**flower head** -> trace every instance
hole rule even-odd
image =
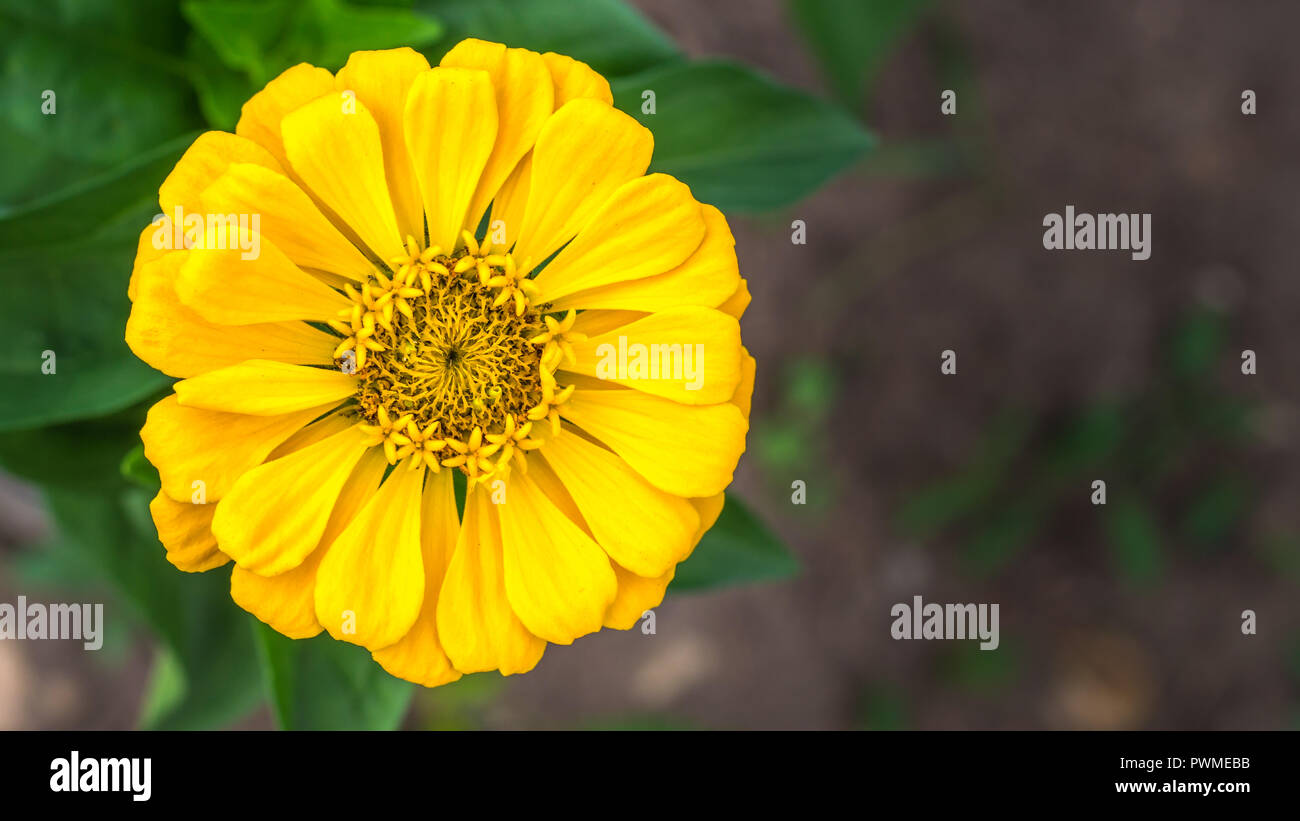
[[[151,509],[169,559],[182,570],[203,571],[232,562],[233,600],[284,635],[304,638],[322,632],[365,647],[392,674],[433,687],[472,671],[524,672],[536,665],[547,642],[566,643],[606,626],[625,630],[660,601],[675,569],[715,520],[745,441],[755,364],[741,346],[738,319],[747,298],[726,219],[667,174],[646,174],[654,144],[650,132],[614,106],[607,81],[569,57],[466,39],[433,68],[412,49],[354,53],[338,75],[304,64],[287,70],[246,103],[235,134],[208,132],[197,139],[159,189],[162,211],[186,219],[184,247],[170,248],[166,223],[144,229],[132,279],[126,340],[141,359],[182,381],[151,410],[141,438],[163,481]],[[464,506],[456,501],[457,476],[464,479]]]

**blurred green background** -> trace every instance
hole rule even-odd
[[[1210,2],[1068,2],[1052,6],[925,0],[571,0],[375,2],[0,2],[0,273],[6,284],[0,408],[0,598],[109,601],[106,648],[93,654],[60,643],[0,642],[0,727],[358,727],[1271,728],[1300,726],[1300,518],[1296,517],[1298,354],[1288,343],[1299,303],[1290,270],[1300,125],[1283,110],[1298,58],[1285,40],[1300,12],[1280,7],[1233,12]],[[679,574],[650,634],[607,632],[549,652],[527,677],[474,676],[430,692],[391,679],[355,648],[323,639],[293,643],[261,627],[228,599],[228,568],[194,577],[166,564],[144,508],[157,483],[137,444],[144,411],[170,382],[135,359],[121,340],[134,239],[156,210],[157,185],[199,130],[234,127],[241,102],[285,67],[304,60],[336,70],[354,49],[413,45],[434,60],[464,35],[571,54],[607,74],[619,104],[656,133],[655,169],[675,174],[731,218],[754,300],[744,322],[745,342],[760,362],[749,448],[722,520]],[[1081,211],[1153,212],[1155,253],[1143,264],[1115,254],[1052,254],[1041,249],[1041,216],[1073,204]],[[963,642],[892,642],[889,607],[916,594],[930,601],[1000,603],[1002,645],[992,653]],[[1240,114],[1243,88],[1260,92],[1259,115]],[[1244,609],[1258,612],[1258,635],[1240,633]],[[1240,373],[1245,348],[1258,353],[1258,374]],[[941,351],[957,352],[957,374],[940,373]],[[40,373],[43,351],[57,352],[58,374]],[[940,113],[942,90],[956,92],[957,114]],[[1093,481],[1107,482],[1107,505],[1091,504]],[[643,89],[656,91],[656,113],[641,111]],[[42,113],[43,91],[55,91],[56,113]],[[791,241],[800,219],[808,242]]]

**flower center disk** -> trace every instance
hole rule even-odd
[[[543,312],[529,302],[531,283],[519,272],[509,254],[493,255],[467,237],[467,247],[448,255],[434,248],[422,251],[408,238],[408,257],[393,260],[395,273],[378,272],[362,287],[344,286],[354,305],[330,325],[346,337],[334,353],[344,367],[352,363],[359,378],[355,399],[359,416],[377,445],[382,444],[392,464],[414,453],[436,470],[439,462],[461,467],[472,476],[493,471],[502,460],[488,460],[508,440],[517,442],[527,435],[530,411],[546,405],[548,372],[536,339],[548,329]]]

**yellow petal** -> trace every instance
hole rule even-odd
[[[696,545],[707,531],[715,524],[725,504],[725,493],[719,493],[712,496],[690,499],[699,514],[700,521],[698,529],[694,539]]]
[[[662,602],[668,585],[674,577],[676,566],[671,567],[664,573],[656,577],[641,577],[617,564],[613,564],[618,584],[618,594],[608,607],[603,620],[604,626],[620,630],[632,629],[644,616],[647,611],[657,606]]]
[[[344,485],[316,549],[298,567],[274,576],[263,576],[237,566],[233,567],[231,579],[231,596],[237,604],[279,632],[291,638],[307,638],[317,635],[323,629],[316,617],[314,593],[318,568],[332,542],[356,516],[377,490],[389,464],[380,451],[372,448],[361,459]]]
[[[163,490],[174,500],[213,503],[223,498],[240,476],[263,462],[274,449],[327,408],[316,407],[280,416],[251,416],[183,407],[173,395],[164,398],[150,408],[141,433],[146,458],[159,470]]]
[[[137,295],[139,274],[145,266],[160,259],[173,252],[170,226],[168,222],[157,218],[142,230],[137,243],[137,251],[133,264],[133,269],[128,285],[128,298],[134,302]]]
[[[453,668],[440,642],[437,629],[437,604],[448,564],[457,542],[459,523],[451,471],[444,470],[436,474],[428,474],[422,499],[421,528],[422,555],[425,581],[425,593],[418,618],[408,633],[397,643],[373,654],[374,659],[392,675],[430,688],[456,680],[461,674]]]
[[[493,201],[488,236],[493,242],[509,248],[515,244],[527,202],[528,193],[532,170],[532,155],[530,151],[519,163],[511,174],[502,185]]]
[[[239,231],[216,229],[206,235],[202,246],[189,251],[175,283],[176,291],[181,301],[209,321],[220,324],[235,325],[295,320],[324,321],[337,318],[340,310],[347,310],[352,303],[345,296],[298,268],[268,240]],[[250,253],[240,249],[258,245],[256,256],[243,258]]]
[[[200,135],[180,159],[159,188],[159,200],[164,216],[171,220],[177,219],[176,209],[180,208],[182,225],[187,214],[201,215],[205,213],[200,200],[201,192],[224,172],[232,163],[249,163],[277,173],[281,171],[281,166],[265,148],[246,138],[222,131],[210,131]]]
[[[705,222],[700,204],[693,199],[688,187],[668,175],[654,174],[632,180],[619,187],[593,216],[591,220],[536,278],[536,283],[548,301],[556,300],[584,289],[656,275],[670,270],[684,261],[698,248],[705,234]]]
[[[526,206],[532,171],[532,146],[501,185],[493,199],[489,226],[494,242],[509,248],[515,244]],[[613,99],[608,82],[585,64],[566,56],[547,52],[541,56],[552,78],[554,103],[555,110],[572,99],[591,98],[612,105]]]
[[[646,312],[612,310],[593,310],[578,315],[575,321],[574,330],[589,336],[603,335],[608,334],[619,328],[649,316]]]
[[[462,230],[477,228],[477,220],[468,223],[467,212],[497,135],[497,109],[491,81],[486,71],[440,67],[421,74],[414,81],[406,101],[405,118],[406,138],[421,191],[431,244],[449,250],[455,246]]]
[[[267,459],[276,459],[296,452],[340,433],[357,423],[345,404],[317,419],[294,434],[273,450]]]
[[[615,563],[614,568],[618,579],[619,589],[618,594],[607,610],[604,623],[608,627],[621,630],[632,629],[644,616],[646,611],[658,606],[662,602],[667,587],[675,575],[676,565],[658,577],[641,577]],[[721,512],[726,497],[723,492],[710,497],[696,498],[688,500],[697,511],[699,523],[691,543],[691,550],[681,559],[684,561],[706,532],[713,526]]]
[[[331,272],[356,281],[366,281],[375,267],[320,211],[306,192],[285,175],[248,163],[234,163],[201,193],[203,207],[209,213],[246,213],[258,215],[260,233],[297,266]]]
[[[423,238],[424,216],[420,195],[407,146],[403,122],[407,95],[415,78],[430,67],[424,56],[408,47],[387,50],[353,52],[336,77],[336,87],[340,90],[350,90],[370,111],[378,125],[383,151],[384,166],[401,236]]]
[[[655,489],[615,454],[576,435],[562,434],[547,441],[541,452],[576,504],[592,535],[615,562],[642,576],[659,576],[676,564],[691,548],[699,517],[688,500]]]
[[[547,51],[542,57],[552,78],[554,93],[554,107],[557,109],[572,99],[587,98],[599,100],[609,105],[613,105],[613,98],[610,86],[606,79],[587,64],[567,56]]]
[[[479,486],[467,492],[464,518],[440,594],[437,609],[438,633],[445,651],[458,671],[465,673],[498,670],[504,675],[528,672],[538,663],[545,649],[545,642],[526,629],[510,605],[505,588],[501,539],[497,515],[486,490]]]
[[[299,366],[263,360],[249,360],[235,365],[208,372],[179,382],[174,387],[180,404],[189,407],[262,416],[285,414],[338,402],[354,393],[358,377],[337,370]]]
[[[421,497],[424,472],[401,468],[390,473],[386,481],[332,544],[318,568],[315,596],[317,619],[334,638],[377,650],[394,644],[410,631],[418,616],[426,589],[421,550]]]
[[[605,609],[616,594],[617,584],[607,555],[585,532],[559,509],[526,474],[518,473],[510,476],[506,502],[499,506],[506,590],[511,605],[529,631],[552,643],[569,644],[574,639],[600,629]]]
[[[700,406],[684,405],[637,391],[607,391],[578,389],[562,408],[562,416],[597,438],[617,453],[654,486],[674,495],[694,497],[710,496],[723,490],[731,481],[734,469],[744,449],[748,423],[735,405],[728,403]]]
[[[592,536],[580,510],[562,481],[547,461],[540,459],[529,460],[528,475],[560,511],[583,530],[588,536]]]
[[[641,577],[615,563],[614,568],[618,579],[619,589],[618,594],[607,610],[604,622],[606,627],[622,630],[632,629],[643,617],[646,611],[657,606],[662,602],[667,587],[675,575],[676,565],[658,577]],[[685,561],[707,531],[711,529],[720,514],[725,502],[725,493],[718,493],[711,497],[695,498],[688,500],[697,512],[699,523],[691,542],[691,549],[680,561]]]
[[[711,308],[689,306],[669,309],[646,316],[602,334],[590,334],[585,341],[572,343],[577,365],[564,363],[562,367],[686,404],[699,405],[730,401],[741,378],[741,342],[739,325],[734,318]],[[573,328],[580,333],[589,333],[581,319],[600,312],[589,312],[580,315]]]
[[[741,378],[730,401],[739,408],[747,420],[750,416],[751,403],[756,374],[756,361],[746,349],[742,347]]]
[[[488,205],[523,157],[534,145],[544,124],[555,108],[551,76],[541,55],[531,51],[473,39],[466,39],[457,44],[441,59],[440,66],[482,70],[489,74],[494,91],[498,117],[498,127],[495,141],[468,210],[466,221],[471,231],[475,229]]]
[[[310,638],[319,634],[323,629],[315,615],[314,592],[318,567],[325,554],[325,548],[318,548],[297,567],[276,576],[265,577],[234,565],[231,576],[231,598],[236,604],[281,634],[294,639]]]
[[[174,501],[161,491],[150,504],[150,511],[157,530],[159,539],[166,551],[166,559],[179,569],[188,572],[201,572],[221,566],[229,562],[231,558],[220,551],[210,527],[215,505]]]
[[[137,297],[126,325],[125,341],[139,358],[172,377],[185,378],[254,358],[304,365],[333,365],[332,351],[338,339],[301,322],[264,323],[238,326],[217,325],[206,320],[180,301],[174,290],[174,282],[188,252],[174,252],[137,270]]]
[[[699,515],[699,525],[693,539],[691,549],[680,561],[684,561],[689,558],[704,536],[714,525],[719,517],[725,504],[726,495],[724,491],[711,496],[688,499]]]
[[[288,114],[309,102],[334,91],[334,76],[327,70],[303,63],[287,69],[269,83],[242,106],[241,116],[236,127],[236,133],[257,143],[271,153],[283,168],[290,170],[281,135],[281,120]]]
[[[219,503],[213,522],[213,531],[221,548],[242,567],[262,575],[277,575],[298,566],[317,547],[344,485],[367,448],[361,433],[354,427],[294,453],[263,464],[244,473]]]
[[[736,289],[730,297],[718,305],[718,309],[740,319],[751,301],[751,297],[747,285],[747,280],[741,278]]]
[[[285,148],[293,169],[320,200],[353,230],[379,259],[388,260],[405,252],[387,185],[379,128],[369,110],[359,100],[349,104],[356,110],[345,111],[343,102],[334,94],[306,104],[285,117],[281,125]]]
[[[584,309],[625,309],[643,311],[653,311],[686,305],[716,306],[726,301],[735,292],[740,283],[734,238],[724,216],[713,206],[701,205],[706,230],[704,237],[697,248],[681,264],[669,271],[638,279],[610,283],[564,296],[553,301],[555,310]]]
[[[565,104],[546,121],[533,151],[532,173],[526,206],[514,252],[515,256],[539,264],[580,231],[622,184],[644,174],[653,152],[653,138],[650,132],[628,115],[596,100],[578,99]]]

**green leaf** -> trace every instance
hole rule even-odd
[[[1196,497],[1183,522],[1183,531],[1189,539],[1204,546],[1213,546],[1225,540],[1234,526],[1241,522],[1251,496],[1244,481],[1237,476],[1224,476],[1215,480]]]
[[[786,400],[790,410],[797,415],[821,421],[832,409],[840,386],[837,374],[831,365],[814,357],[804,357],[795,361],[786,371]]]
[[[135,358],[122,337],[130,307],[126,293],[139,233],[157,211],[156,193],[160,183],[193,137],[188,135],[135,158],[114,170],[57,195],[0,218],[0,281],[7,295],[0,308],[0,324],[7,329],[8,341],[0,352],[0,377],[7,386],[0,398],[0,431],[41,426],[105,414],[130,406],[164,387],[170,380]]]
[[[120,488],[122,481],[119,469],[125,455],[135,446],[140,444],[139,432],[145,420],[146,406],[139,405],[108,416],[33,430],[0,433],[0,464],[11,473],[37,483],[93,493]]]
[[[997,649],[980,649],[981,640],[968,637],[968,640],[955,642],[945,656],[943,666],[943,676],[956,686],[975,693],[987,693],[1005,689],[1016,681],[1021,671],[1020,653],[1014,644],[1004,638]]]
[[[1175,374],[1186,379],[1200,378],[1209,372],[1225,346],[1227,337],[1226,319],[1220,312],[1208,309],[1202,309],[1191,312],[1183,318],[1173,332],[1169,347],[1169,354]]]
[[[141,487],[157,492],[161,486],[160,477],[158,471],[145,457],[143,443],[139,443],[122,458],[120,465],[120,472],[123,478]]]
[[[174,653],[163,647],[155,655],[154,666],[150,673],[149,682],[141,708],[140,727],[153,727],[161,723],[183,703],[187,687],[186,676],[180,662]]]
[[[790,204],[813,192],[830,178],[859,159],[874,143],[873,138],[842,110],[806,93],[781,85],[741,65],[719,61],[669,64],[615,83],[615,104],[654,131],[655,149],[651,170],[668,173],[688,184],[696,197],[725,211],[764,211]],[[654,92],[654,113],[650,113],[645,92]]]
[[[403,8],[369,6],[337,0],[267,0],[263,2],[227,2],[223,0],[187,0],[182,5],[184,16],[193,26],[194,36],[190,38],[188,53],[192,81],[199,96],[203,114],[212,126],[231,130],[237,122],[242,104],[282,71],[303,61],[335,70],[344,64],[352,52],[409,46],[417,48],[438,42],[444,28],[431,17]]]
[[[485,725],[486,714],[505,687],[506,679],[497,672],[481,672],[463,676],[457,680],[441,686],[423,691],[416,701],[415,713],[422,729],[446,731],[482,729]]]
[[[870,687],[862,696],[858,712],[858,727],[863,730],[886,731],[906,730],[910,726],[908,701],[904,693],[898,688],[885,685]]]
[[[677,568],[672,587],[676,591],[698,590],[742,583],[783,579],[798,573],[799,564],[778,538],[767,529],[738,497],[728,494],[722,511],[716,523],[704,536],[690,557]]]
[[[1262,555],[1272,571],[1293,581],[1300,581],[1300,534],[1285,531],[1272,533],[1262,537],[1256,548]]]
[[[261,2],[214,2],[210,0],[187,0],[181,4],[182,13],[197,35],[210,46],[215,57],[228,68],[246,73],[251,81],[264,83],[272,77],[266,59],[289,24],[295,6],[287,0],[265,0]],[[209,64],[205,62],[198,67],[197,73],[204,72]]]
[[[899,530],[914,538],[925,539],[934,535],[956,520],[971,513],[990,500],[999,488],[978,475],[968,474],[942,480],[922,489],[908,498],[900,509],[896,519]]]
[[[781,402],[779,407],[751,428],[754,453],[765,471],[774,478],[783,477],[793,471],[811,469],[810,460],[818,460],[827,448],[825,416],[832,410],[839,389],[838,376],[830,365],[810,357],[800,357],[784,366],[779,377]],[[820,493],[813,498],[827,504],[830,500],[830,494]],[[781,478],[779,484],[788,484],[788,479]]]
[[[928,0],[788,0],[789,11],[822,66],[836,93],[845,104],[855,107],[862,102],[866,89],[887,57],[929,4]]]
[[[781,475],[806,465],[811,450],[816,446],[805,425],[770,418],[756,421],[753,431],[753,446],[756,456],[766,471],[775,475]]]
[[[282,729],[392,730],[398,727],[407,711],[414,685],[390,675],[374,661],[364,648],[336,640],[325,634],[309,639],[289,639],[260,622],[254,622],[253,628],[259,646],[264,678],[277,722]]]
[[[152,694],[144,714],[151,729],[199,729],[223,727],[242,717],[258,705],[262,696],[253,642],[246,626],[247,616],[229,599],[229,571],[216,570],[200,574],[185,574],[169,564],[155,534],[147,507],[151,493],[139,488],[129,488],[119,479],[118,489],[91,495],[77,490],[46,489],[46,497],[58,527],[58,537],[47,549],[64,551],[95,567],[100,577],[109,580],[136,618],[148,625],[174,658],[160,660],[172,680],[155,684],[165,692]]]
[[[1071,476],[1084,469],[1101,463],[1111,456],[1122,443],[1126,428],[1126,418],[1121,406],[1109,403],[1099,403],[1086,408],[1080,413],[1071,417],[1046,448],[1046,468],[1056,477]]]
[[[157,212],[157,191],[162,182],[197,134],[191,132],[145,151],[136,153],[111,169],[5,214],[0,219],[0,265],[6,271],[32,256],[66,247],[126,239],[134,252],[139,233]],[[127,279],[123,275],[121,285],[124,293]]]
[[[1008,468],[1022,452],[1033,429],[1032,421],[1021,413],[1005,413],[994,421],[983,436],[969,465],[956,475],[943,479],[924,488],[908,497],[898,511],[895,522],[901,531],[912,538],[929,538],[959,519],[973,514],[993,500],[1003,485]]]
[[[1159,578],[1163,564],[1160,546],[1160,530],[1153,513],[1144,503],[1130,499],[1111,500],[1107,507],[1107,525],[1114,559],[1123,575],[1133,582],[1149,582]]]
[[[342,66],[353,51],[408,46],[419,48],[439,40],[444,28],[431,17],[408,9],[358,5],[340,0],[272,0],[268,2],[231,2],[207,0],[186,0],[181,8],[197,34],[208,43],[225,66],[242,72],[259,87],[293,64],[305,61],[332,69]]]
[[[350,54],[359,50],[383,49],[407,46],[418,49],[436,42],[445,32],[442,24],[428,15],[408,9],[356,5],[336,0],[308,0],[303,6],[310,7],[311,12],[300,16],[286,38],[284,49],[293,61],[311,54],[327,66],[342,66]]]
[[[1028,497],[1016,500],[994,513],[988,523],[979,528],[971,540],[963,557],[970,570],[981,575],[990,574],[1001,569],[1024,548],[1041,526],[1045,517],[1044,503],[1036,498]]]
[[[212,128],[234,132],[241,114],[243,104],[261,88],[245,72],[225,66],[210,43],[197,35],[191,35],[188,57],[191,67],[191,81],[198,98],[203,117]]]
[[[674,43],[623,0],[423,0],[418,6],[433,13],[446,23],[451,33],[429,59],[438,58],[457,42],[468,36],[542,52],[553,51],[582,61],[609,78],[635,73],[681,57]]]
[[[198,126],[198,114],[180,53],[184,45],[185,27],[172,0],[142,0],[130,4],[81,1],[52,3],[6,3],[0,6],[0,145],[0,214],[111,168],[124,159]]]

